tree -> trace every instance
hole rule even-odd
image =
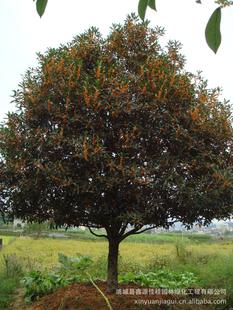
[[[221,13],[223,8],[228,7],[233,5],[233,1],[229,0],[214,0],[214,1],[218,6],[211,15],[207,23],[205,31],[205,35],[206,41],[208,45],[213,51],[215,53],[216,53],[221,43],[221,33],[220,29],[221,21]],[[150,8],[156,11],[156,0],[139,0],[138,5],[138,13],[141,19],[144,20],[146,14],[147,8]],[[44,14],[48,1],[49,0],[37,0],[36,3],[37,11],[40,17]],[[202,4],[201,0],[196,0],[196,3]]]
[[[0,147],[2,158],[1,187],[5,189],[5,207],[9,214],[29,222],[46,221],[58,226],[86,226],[96,235],[94,228],[104,228],[109,245],[107,282],[109,291],[113,291],[117,285],[117,262],[120,242],[130,235],[139,233],[152,227],[169,227],[178,220],[189,227],[195,222],[207,224],[214,218],[224,218],[232,215],[232,130],[230,109],[226,103],[218,100],[218,89],[209,90],[200,76],[193,75],[184,69],[184,58],[180,53],[180,45],[176,42],[169,42],[165,50],[160,47],[158,39],[163,33],[161,28],[151,29],[148,23],[139,22],[134,15],[128,17],[123,25],[113,25],[108,37],[104,39],[95,27],[75,38],[71,43],[50,49],[44,54],[39,54],[39,64],[37,68],[29,69],[14,96],[18,111],[10,114],[0,130]]]

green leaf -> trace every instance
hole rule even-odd
[[[218,7],[212,14],[208,22],[206,27],[205,32],[206,41],[209,47],[216,53],[221,43],[221,34],[220,30],[221,16],[221,7]]]
[[[148,0],[139,0],[138,7],[138,13],[140,18],[144,21],[147,7],[148,5]]]
[[[152,9],[156,11],[156,0],[148,0],[148,6]]]
[[[37,10],[38,13],[41,18],[44,13],[47,5],[48,0],[37,0],[36,6]]]

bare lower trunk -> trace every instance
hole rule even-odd
[[[107,279],[107,291],[110,292],[115,292],[116,288],[117,290],[118,282],[118,257],[119,245],[119,241],[117,241],[113,239],[109,239],[109,247],[108,260]]]

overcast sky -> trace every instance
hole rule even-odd
[[[8,111],[14,109],[14,105],[10,103],[13,89],[17,89],[18,83],[22,80],[22,76],[28,67],[36,66],[36,51],[44,52],[47,47],[57,47],[61,43],[69,42],[72,37],[82,32],[91,26],[97,26],[103,34],[107,34],[112,23],[123,22],[127,14],[137,11],[138,0],[91,0],[87,1],[67,0],[49,0],[45,15],[40,19],[35,10],[35,3],[31,0],[0,0],[0,36],[1,40],[0,59],[1,76],[0,81],[0,122]],[[223,96],[233,102],[233,87],[232,83],[233,59],[233,39],[232,35],[233,25],[233,7],[224,9],[222,16],[222,44],[216,56],[207,46],[204,37],[205,25],[211,13],[216,7],[213,0],[204,0],[202,5],[195,3],[195,0],[157,0],[157,13],[149,9],[147,16],[153,26],[157,25],[165,27],[166,35],[163,44],[170,39],[179,40],[183,45],[183,52],[187,60],[187,69],[193,72],[199,70],[203,71],[203,76],[208,79],[210,87],[221,86],[223,90]]]

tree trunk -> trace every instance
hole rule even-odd
[[[118,284],[118,259],[119,245],[119,241],[115,239],[111,239],[110,237],[109,242],[109,247],[108,260],[107,279],[107,291],[112,293],[113,291],[114,293],[117,288]]]

